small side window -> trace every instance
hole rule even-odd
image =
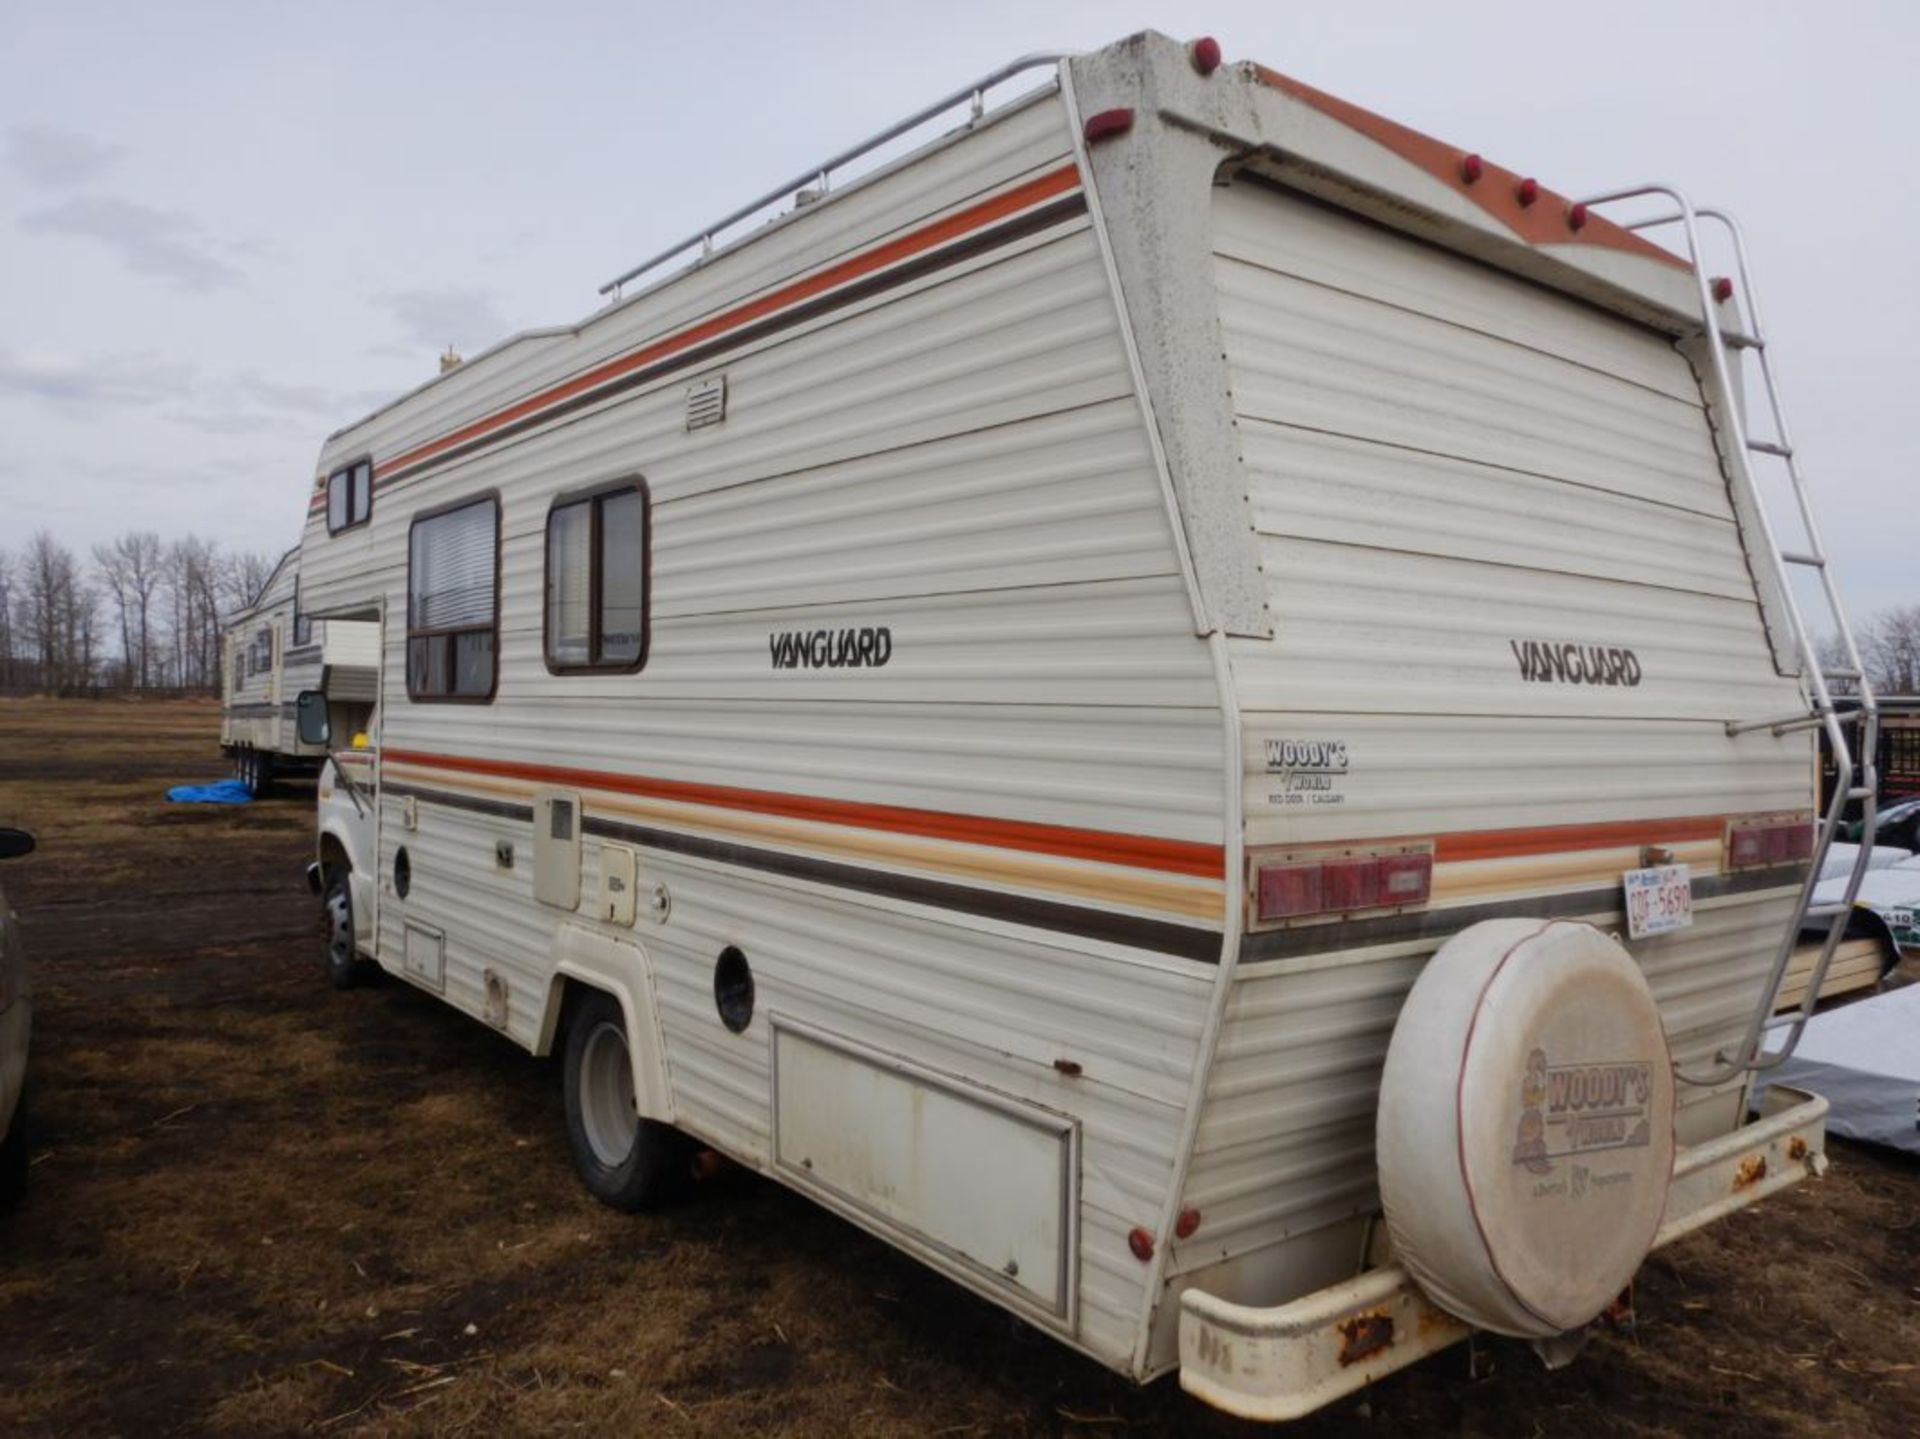
[[[311,644],[313,639],[313,621],[309,616],[301,615],[296,615],[294,622],[294,645],[299,646],[305,646]]]
[[[548,668],[555,673],[599,671],[633,672],[645,663],[648,631],[647,599],[649,523],[648,495],[643,485],[631,481],[555,504],[548,516],[545,593],[545,655]]]
[[[362,460],[334,471],[328,476],[327,493],[327,514],[329,533],[335,534],[368,522],[371,513],[373,468],[371,460]]]

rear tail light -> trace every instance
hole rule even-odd
[[[1726,869],[1733,870],[1774,867],[1803,863],[1811,857],[1814,841],[1813,823],[1804,816],[1735,821],[1730,825],[1726,839]]]
[[[1397,848],[1389,852],[1359,853],[1343,851],[1318,855],[1299,855],[1256,863],[1253,888],[1254,921],[1258,923],[1273,923],[1318,916],[1323,917],[1424,905],[1430,900],[1433,860],[1430,848]]]

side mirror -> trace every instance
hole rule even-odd
[[[32,835],[23,830],[8,828],[0,828],[0,859],[17,858],[33,852],[36,847],[36,843]]]
[[[302,743],[312,745],[326,745],[330,739],[330,721],[326,696],[322,691],[308,690],[298,694],[296,705],[298,737]]]

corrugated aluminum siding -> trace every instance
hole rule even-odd
[[[1804,738],[1728,740],[1723,721],[1794,710],[1797,685],[1776,673],[1697,382],[1671,341],[1616,317],[1274,188],[1240,183],[1216,192],[1216,275],[1242,458],[1276,635],[1230,643],[1244,723],[1248,844],[1300,844],[1798,809],[1811,805],[1810,749]],[[1247,964],[1232,998],[1183,1202],[1206,1215],[1198,1236],[1175,1251],[1174,1274],[1263,1303],[1297,1293],[1335,1251],[1353,1265],[1375,1194],[1372,1145],[1379,1068],[1404,994],[1433,945],[1431,941]],[[1636,945],[1681,1061],[1705,1059],[1748,1014],[1792,891],[1704,900],[1691,931]],[[1435,904],[1511,900],[1616,883],[1637,849],[1440,866]],[[1269,802],[1266,738],[1344,740],[1350,761],[1336,804],[1286,809]],[[1527,682],[1518,671],[1516,639],[1632,648],[1644,674],[1635,686]],[[1682,1137],[1695,1140],[1735,1122],[1737,1094],[1683,1089]],[[1686,851],[1698,874],[1718,869],[1717,841]]]
[[[386,604],[384,781],[462,789],[499,805],[528,803],[530,784],[408,770],[395,753],[459,755],[1222,845],[1222,726],[1207,645],[1198,638],[1104,272],[1085,218],[1074,219],[716,359],[729,387],[725,422],[688,432],[681,374],[377,492],[371,526],[333,539],[309,523],[309,584],[333,605]],[[641,846],[641,890],[669,886],[671,919],[631,932],[654,955],[675,1104],[685,1126],[751,1164],[770,1163],[766,1022],[731,1035],[714,1012],[713,959],[738,944],[755,967],[759,1007],[1072,1115],[1083,1125],[1079,1346],[1124,1367],[1137,1341],[1146,1269],[1127,1252],[1127,1229],[1156,1222],[1170,1182],[1215,967]],[[394,453],[791,274],[1072,159],[1057,101],[994,122],[590,324],[576,343],[515,346],[340,437],[326,458]],[[526,821],[419,803],[419,829],[403,831],[386,796],[382,865],[409,846],[413,897],[381,896],[380,950],[397,966],[404,918],[445,928],[447,999],[478,1014],[488,967],[509,983],[515,1037],[529,1043],[560,912],[532,900],[529,864],[498,868],[494,840],[527,841]],[[543,526],[556,496],[635,473],[652,500],[651,654],[638,674],[551,675],[541,659]],[[791,855],[812,853],[1004,891],[1071,883],[1121,913],[1150,890],[1201,929],[1220,929],[1220,880],[855,832],[587,792],[586,820],[677,825]],[[500,683],[491,705],[428,705],[402,699],[407,517],[492,488],[502,495]],[[864,671],[776,670],[770,635],[842,625],[891,627],[891,662]],[[583,912],[597,894],[601,841],[583,846]]]

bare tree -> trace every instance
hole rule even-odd
[[[16,668],[15,647],[13,559],[7,551],[0,549],[0,687],[16,683],[15,672]]]
[[[73,553],[42,529],[31,539],[22,561],[20,630],[35,663],[38,684],[49,693],[70,690],[91,682],[94,657],[96,595],[84,584]]]
[[[219,569],[222,613],[226,613],[250,607],[258,599],[277,563],[273,556],[253,551],[235,551],[227,556]]]
[[[150,531],[131,531],[108,544],[95,545],[93,552],[95,567],[113,601],[120,634],[124,685],[149,685],[153,669],[153,606],[162,576],[164,551],[158,535]]]
[[[1920,694],[1920,604],[1887,608],[1876,613],[1860,628],[1858,640],[1867,672],[1876,690],[1882,694]]]

